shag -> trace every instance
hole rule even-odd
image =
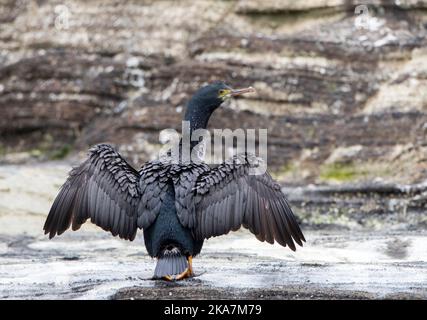
[[[238,230],[242,226],[248,229],[261,241],[266,241],[272,245],[274,241],[295,251],[294,241],[301,246],[305,239],[286,198],[280,187],[267,172],[260,175],[250,175],[249,170],[259,158],[248,154],[239,154],[217,166],[210,166],[203,162],[176,162],[159,159],[145,163],[139,171],[135,170],[108,144],[99,144],[90,149],[87,159],[80,165],[71,170],[67,179],[53,203],[44,226],[45,234],[49,234],[50,239],[65,232],[70,226],[75,232],[88,220],[115,236],[132,241],[136,235],[137,229],[142,229],[146,248],[150,256],[158,259],[153,279],[178,280],[193,276],[192,258],[200,253],[205,239]],[[215,82],[199,89],[188,102],[184,120],[189,121],[191,131],[207,127],[210,116],[224,101],[232,97],[254,91],[250,88],[235,90],[222,82]]]

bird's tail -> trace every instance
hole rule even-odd
[[[157,264],[155,269],[153,279],[160,279],[166,277],[173,277],[182,274],[188,267],[188,262],[186,256],[182,254],[180,249],[176,247],[168,248],[163,250],[158,258]]]

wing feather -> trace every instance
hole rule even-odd
[[[111,146],[104,144],[94,146],[90,151],[88,159],[79,166],[72,169],[67,180],[61,188],[51,208],[44,226],[45,233],[51,238],[64,232],[72,225],[72,230],[78,230],[83,223],[89,218],[94,223],[103,229],[128,240],[136,233],[137,207],[141,197],[138,183],[140,178],[138,172],[129,165]],[[123,226],[119,229],[115,228],[115,221],[123,221]]]
[[[294,241],[301,246],[305,239],[284,194],[280,191],[280,186],[266,173],[259,175],[250,175],[249,170],[252,166],[261,160],[253,156],[245,154],[236,156],[213,169],[199,173],[190,196],[194,199],[196,223],[194,230],[195,237],[201,239],[221,235],[239,229],[242,225],[247,228],[261,241],[266,241],[270,243],[278,242],[281,246],[289,246],[290,249],[295,250]],[[187,222],[184,217],[181,221]]]
[[[140,169],[139,173],[141,177],[139,186],[141,194],[141,200],[138,206],[138,211],[137,226],[140,228],[146,229],[154,222],[160,211],[161,206],[167,194],[167,190],[170,177],[170,173],[171,167],[167,160],[163,158],[164,159],[155,160],[147,163]]]

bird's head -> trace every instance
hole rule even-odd
[[[189,105],[197,106],[199,108],[203,108],[207,111],[213,112],[217,108],[226,100],[232,97],[255,91],[255,89],[251,87],[239,89],[233,89],[222,81],[218,81],[202,87],[194,94],[190,100]]]

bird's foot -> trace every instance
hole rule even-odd
[[[162,279],[168,281],[174,281],[181,280],[192,277],[195,275],[189,270],[191,269],[187,268],[186,267],[185,271],[180,274],[176,275],[171,275],[163,276]]]
[[[181,280],[187,278],[193,277],[194,275],[190,268],[187,268],[186,270],[177,276],[176,275],[176,280]]]
[[[168,281],[174,281],[174,277],[169,275],[165,276],[163,276],[162,279]]]
[[[190,256],[187,258],[188,262],[188,266],[181,274],[175,275],[168,275],[163,277],[163,280],[169,281],[182,280],[188,278],[190,278],[194,276],[194,274],[192,266],[192,256]]]
[[[188,268],[191,275],[192,276],[194,276],[194,274],[192,266],[192,256],[190,256],[187,258],[188,264]]]

